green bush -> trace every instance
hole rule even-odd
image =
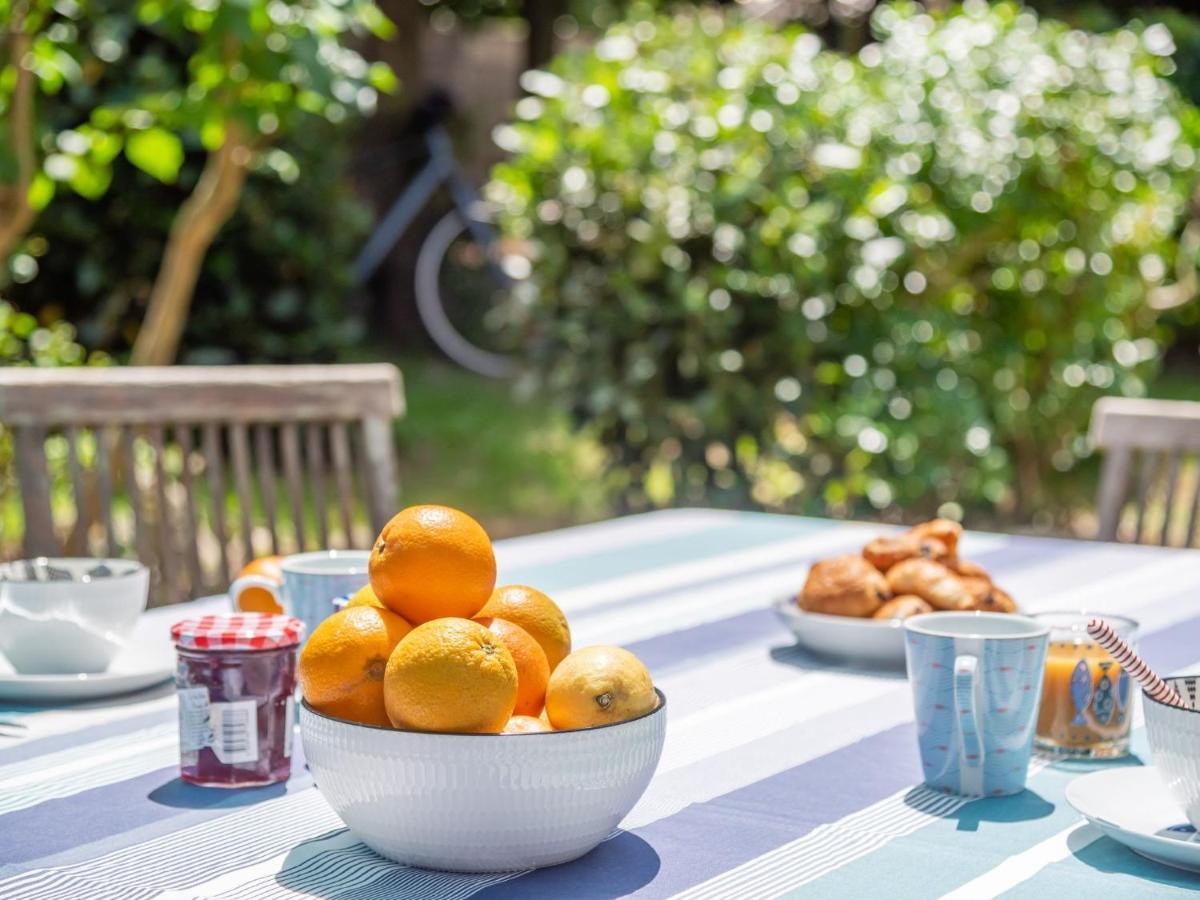
[[[1010,5],[975,2],[938,19],[909,4],[882,7],[872,20],[878,40],[852,59],[823,50],[814,35],[701,12],[617,25],[593,49],[561,56],[496,137],[515,156],[496,169],[489,190],[509,234],[532,242],[533,276],[514,297],[509,319],[528,342],[536,380],[595,423],[630,505],[708,500],[823,512],[981,509],[1052,515],[1080,482],[1066,477],[1086,453],[1084,434],[1091,405],[1102,393],[1140,394],[1161,350],[1163,333],[1142,300],[1147,287],[1171,269],[1171,235],[1186,200],[1197,114],[1164,78],[1173,68],[1166,29],[1089,36]]]

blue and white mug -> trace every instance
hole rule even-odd
[[[926,784],[935,789],[965,796],[1009,795],[1024,790],[1035,729],[1048,645],[1049,627],[1025,616],[978,612],[938,612],[913,617],[905,620],[907,672],[913,691],[921,760]]]
[[[259,575],[249,575],[238,579],[230,586],[229,595],[236,598],[246,587],[259,587],[269,592],[288,615],[294,616],[304,621],[307,636],[327,617],[334,612],[333,599],[340,596],[353,594],[369,582],[368,565],[370,552],[361,550],[325,550],[291,555],[284,558],[281,564],[283,580],[281,585]]]

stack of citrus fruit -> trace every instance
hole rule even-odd
[[[541,591],[522,585],[495,586],[496,564],[491,543],[484,529],[469,515],[448,507],[425,505],[402,510],[385,526],[372,549],[368,583],[345,606],[315,628],[300,656],[299,677],[306,702],[321,713],[361,723],[419,731],[517,734],[584,728],[624,721],[652,711],[658,700],[648,670],[632,653],[617,647],[598,646],[572,652],[569,626],[560,608]]]

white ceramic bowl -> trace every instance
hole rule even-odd
[[[508,735],[420,733],[355,724],[323,715],[302,704],[300,723],[305,756],[321,793],[354,834],[380,855],[404,864],[458,872],[514,871],[564,863],[586,854],[613,832],[644,792],[661,757],[666,727],[666,698],[659,692],[660,704],[652,713],[623,723],[577,731]]]
[[[148,601],[149,572],[143,564],[126,559],[40,558],[34,561],[19,560],[0,566],[0,651],[18,673],[33,675],[93,673],[105,672],[114,657],[123,649]],[[45,581],[30,578],[29,564],[69,572],[73,580]],[[101,564],[111,571],[110,575],[92,577],[87,574]]]
[[[1200,830],[1200,707],[1200,676],[1181,676],[1163,679],[1193,708],[1181,709],[1153,699],[1143,691],[1145,723],[1153,761],[1168,791],[1183,810],[1192,825]]]
[[[806,612],[798,607],[794,596],[779,597],[772,603],[776,614],[793,633],[800,646],[817,654],[871,666],[902,668],[905,663],[905,651],[903,619],[880,620]]]

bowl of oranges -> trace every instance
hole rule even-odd
[[[371,552],[368,584],[312,632],[301,654],[298,672],[303,698],[300,723],[306,758],[321,793],[356,836],[379,854],[403,864],[462,872],[515,871],[566,862],[587,853],[607,837],[645,791],[661,756],[666,728],[666,700],[637,656],[620,647],[596,646],[572,651],[570,627],[560,608],[545,593],[527,585],[496,585],[496,561],[486,531],[469,515],[445,506],[414,506],[400,512],[384,527]]]

